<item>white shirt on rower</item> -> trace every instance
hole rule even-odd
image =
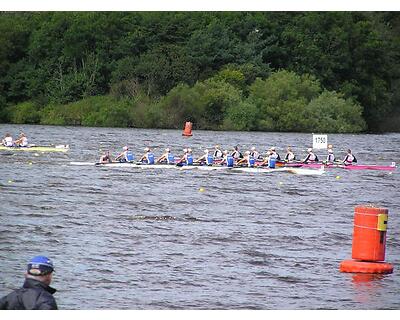
[[[13,145],[13,141],[12,137],[5,137],[3,140],[3,144],[8,147],[12,147]]]

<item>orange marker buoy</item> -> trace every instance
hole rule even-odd
[[[388,217],[388,209],[365,206],[356,206],[354,214],[354,227],[353,232],[352,255],[353,260],[344,260],[340,265],[340,271],[343,272],[368,273],[393,273],[393,266],[389,263],[385,263],[386,234]]]
[[[186,122],[185,125],[182,135],[185,136],[192,136],[192,122]]]

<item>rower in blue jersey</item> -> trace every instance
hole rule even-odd
[[[233,167],[234,165],[234,157],[228,153],[228,150],[224,150],[223,153],[223,159],[220,163],[220,165],[226,165],[228,167]]]
[[[314,163],[319,161],[318,156],[314,153],[312,148],[308,148],[307,150],[308,154],[305,159],[302,160],[302,162],[306,164],[309,163]]]
[[[148,164],[153,165],[155,161],[155,158],[153,153],[149,147],[146,147],[144,150],[145,152],[139,160],[139,162],[141,162],[145,164]]]
[[[259,166],[267,166],[268,168],[272,168],[274,169],[276,165],[277,158],[276,157],[271,150],[268,150],[265,157],[261,163],[260,162]]]
[[[355,156],[353,155],[351,150],[349,148],[347,151],[347,154],[343,161],[342,161],[344,165],[350,165],[354,163],[357,163],[357,160]]]
[[[332,149],[328,149],[327,152],[328,150],[328,154],[326,159],[326,163],[329,164],[333,164],[335,160],[335,157]]]
[[[175,159],[173,154],[171,153],[170,148],[166,148],[164,153],[156,160],[156,163],[162,163],[173,164],[175,163]]]
[[[184,154],[183,155],[179,161],[178,160],[177,165],[193,165],[193,159],[192,150],[190,148],[186,148],[184,149],[183,150]]]
[[[202,156],[193,162],[198,163],[203,165],[205,164],[209,166],[213,165],[214,159],[212,155],[210,153],[208,149],[205,149],[204,152],[203,156]]]
[[[134,156],[132,152],[132,151],[129,150],[128,146],[124,146],[123,148],[123,152],[118,155],[115,159],[116,161],[123,162],[133,162],[134,160]]]
[[[251,156],[250,151],[246,151],[245,154],[244,158],[238,161],[237,164],[238,165],[242,165],[244,164],[248,166],[249,167],[254,167],[255,163],[255,159]]]

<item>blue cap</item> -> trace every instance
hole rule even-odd
[[[54,266],[51,260],[48,258],[44,256],[35,256],[35,257],[31,259],[28,263],[27,270],[28,274],[30,274],[36,276],[46,275],[52,273],[54,270]]]

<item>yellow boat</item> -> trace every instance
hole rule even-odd
[[[0,151],[12,151],[10,152],[18,151],[22,151],[43,152],[67,152],[69,149],[69,145],[64,145],[46,146],[42,146],[30,145],[32,146],[22,147],[12,147],[0,146]]]

